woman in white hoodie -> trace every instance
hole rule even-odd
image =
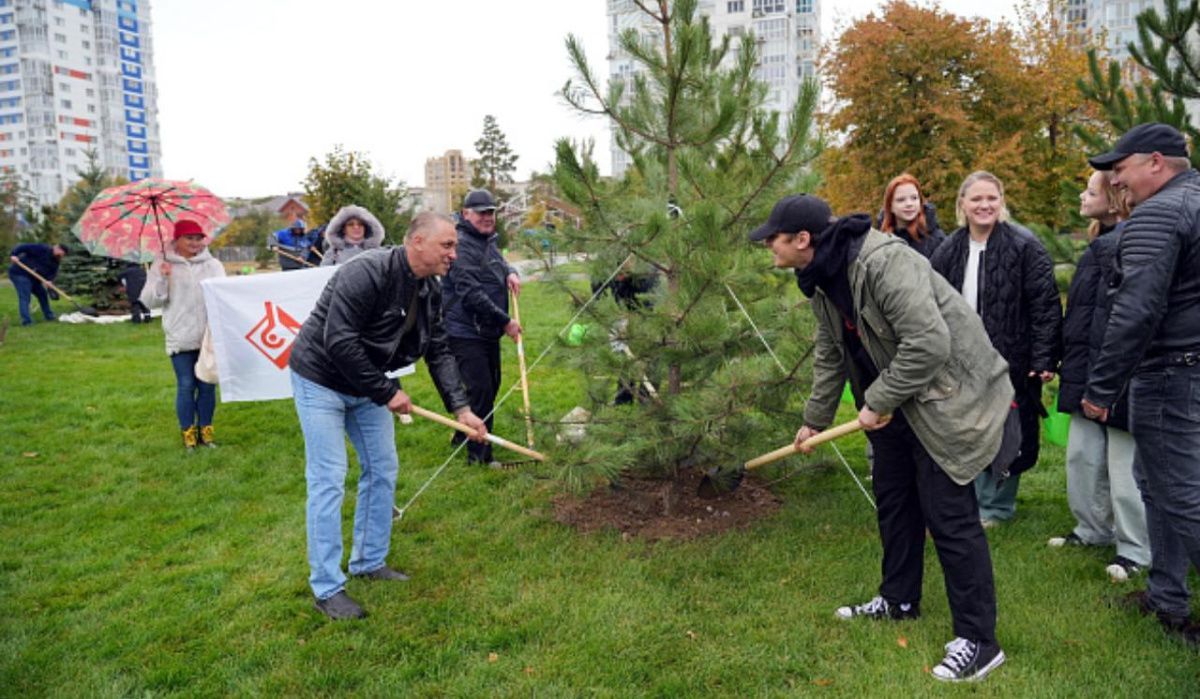
[[[385,233],[384,228],[378,219],[365,208],[353,205],[349,205],[341,208],[330,221],[325,230],[325,237],[328,247],[320,266],[328,266],[342,264],[363,251],[381,247]]]
[[[199,445],[214,447],[212,422],[216,402],[215,385],[199,380],[194,373],[207,323],[200,282],[204,279],[225,276],[224,267],[207,251],[207,241],[201,226],[195,221],[183,219],[175,222],[171,249],[152,264],[140,300],[149,308],[162,307],[167,353],[170,357],[177,381],[176,410],[185,447],[190,450]]]

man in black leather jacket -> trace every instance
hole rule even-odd
[[[515,343],[521,331],[520,325],[509,316],[508,291],[519,296],[520,282],[516,270],[508,264],[500,253],[496,239],[496,202],[489,191],[481,189],[469,192],[464,199],[461,219],[458,224],[458,259],[444,280],[446,324],[450,345],[463,378],[472,410],[484,419],[488,429],[492,429],[494,404],[501,380],[500,338],[507,334]],[[494,465],[490,444],[468,444],[468,463]],[[455,433],[453,442],[458,443],[462,435]]]
[[[364,252],[343,265],[329,282],[295,340],[289,360],[295,405],[305,440],[307,496],[306,518],[310,580],[317,609],[333,619],[360,618],[367,613],[344,591],[346,577],[341,568],[342,550],[341,510],[347,467],[344,439],[348,435],[361,464],[349,571],[352,576],[376,580],[406,581],[406,575],[387,566],[398,461],[392,413],[410,413],[413,403],[398,383],[384,374],[423,357],[447,410],[478,432],[472,438],[483,442],[487,431],[482,421],[470,410],[442,322],[440,287],[435,275],[444,275],[456,257],[457,238],[450,218],[425,212],[414,218],[402,247]]]
[[[1168,125],[1152,123],[1136,126],[1123,135],[1112,151],[1088,160],[1096,170],[1112,170],[1112,185],[1126,193],[1134,210],[1119,241],[1118,269],[1113,281],[1112,307],[1101,348],[1092,369],[1082,403],[1085,415],[1105,422],[1125,385],[1129,385],[1130,429],[1137,444],[1134,471],[1145,506],[1152,560],[1146,591],[1132,597],[1142,611],[1155,614],[1166,629],[1200,645],[1200,626],[1189,622],[1188,568],[1190,563],[1200,569],[1200,174],[1191,168],[1184,136]]]

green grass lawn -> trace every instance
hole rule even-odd
[[[1024,477],[1017,520],[990,533],[999,601],[999,636],[1010,661],[982,684],[970,689],[941,685],[927,674],[952,634],[939,568],[930,546],[922,620],[902,623],[840,623],[833,608],[872,597],[878,584],[880,550],[873,513],[844,469],[794,459],[778,472],[799,471],[776,487],[785,504],[779,513],[747,530],[685,543],[626,541],[614,531],[585,537],[553,521],[551,499],[560,489],[554,479],[466,468],[461,455],[408,510],[394,532],[391,562],[414,576],[407,584],[350,582],[348,589],[372,614],[362,622],[329,623],[312,608],[305,561],[303,447],[291,402],[219,404],[215,422],[221,448],[185,454],[173,419],[173,380],[158,326],[41,324],[10,328],[0,361],[0,696],[308,695],[403,696],[952,696],[1181,697],[1200,694],[1200,653],[1164,636],[1155,623],[1114,605],[1136,583],[1115,587],[1102,572],[1111,551],[1049,550],[1044,540],[1069,530],[1061,448],[1047,446],[1040,466]],[[398,501],[405,502],[449,456],[446,429],[422,421],[397,428],[401,467]],[[531,363],[570,315],[547,284],[527,284],[522,311]],[[531,375],[534,405],[542,415],[561,416],[577,402],[583,384],[554,361],[569,349],[558,348]],[[516,393],[498,412],[497,434],[523,440]],[[422,368],[406,386],[422,406],[441,407]],[[864,474],[863,439],[857,435],[840,446],[857,471]],[[14,291],[0,285],[0,314],[17,321]],[[795,426],[781,426],[764,444],[786,444]],[[516,380],[516,363],[507,342],[506,386]]]

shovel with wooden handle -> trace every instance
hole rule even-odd
[[[477,431],[463,423],[417,406],[413,404],[412,412],[417,415],[439,423],[468,435],[474,435]],[[490,433],[486,437],[487,441],[499,446],[521,454],[540,462],[545,461],[545,455]]]
[[[69,295],[57,287],[38,273],[14,257],[13,262],[40,282],[47,288],[53,290],[72,304],[78,311],[84,315],[96,318],[99,314],[95,308],[90,306],[82,306]]]
[[[519,366],[520,384],[522,392],[527,438],[527,444],[531,449],[534,445],[534,436],[532,422],[530,400],[525,356],[523,344],[523,331],[517,335],[516,346]],[[521,324],[517,294],[512,294],[511,299],[513,314],[513,320],[520,326]]]
[[[731,492],[739,487],[748,471],[798,453],[801,449],[793,443],[747,461],[735,469],[723,471],[718,467],[709,470],[702,479],[698,489],[698,495],[703,498],[715,498],[721,494]],[[805,448],[810,448],[856,432],[864,428],[862,424],[856,419],[823,431],[809,438],[802,443]]]

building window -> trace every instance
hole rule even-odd
[[[64,26],[65,24],[65,19],[61,17],[54,17],[54,22],[55,26]]]
[[[91,48],[91,44],[88,40],[84,40],[81,42],[82,48],[86,49],[90,49]]]
[[[54,33],[54,41],[61,43],[66,43],[66,35],[59,33]]]
[[[729,0],[727,3],[727,13],[733,14],[734,13],[740,13],[744,11],[745,7],[744,0]]]
[[[62,99],[60,102],[61,107],[65,109],[72,109],[72,102],[66,99]]]
[[[785,12],[786,0],[753,0],[753,9],[755,13],[762,14],[772,14]]]
[[[92,113],[94,114],[96,112],[96,108],[94,104],[89,104],[88,103],[87,108],[88,113]]]
[[[70,93],[70,85],[61,81],[58,85],[59,91],[65,93]]]
[[[797,13],[813,13],[813,0],[797,0]]]
[[[68,52],[63,50],[57,50],[56,53],[58,58],[62,60],[68,60],[69,56]]]

